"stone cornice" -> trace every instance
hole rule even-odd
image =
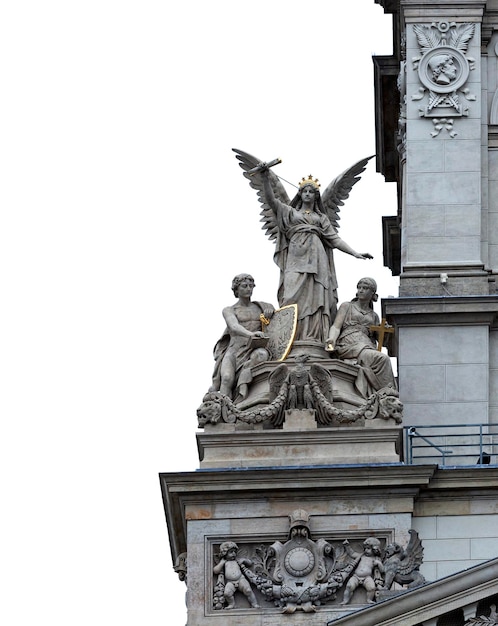
[[[159,475],[165,513],[167,518],[171,552],[174,562],[179,554],[186,550],[186,530],[187,519],[186,510],[189,504],[205,503],[207,517],[209,504],[236,499],[241,500],[298,498],[304,503],[307,498],[316,498],[318,494],[330,497],[357,497],[370,495],[387,500],[391,498],[407,497],[413,500],[422,489],[427,487],[436,470],[436,465],[419,465],[387,464],[383,465],[348,465],[290,468],[286,467],[266,469],[199,470],[195,472],[163,473]],[[292,471],[292,480],[288,478]]]
[[[399,0],[374,0],[376,4],[378,4],[382,6],[384,10],[385,13],[394,13],[398,11],[399,11]]]
[[[422,11],[425,15],[444,15],[445,13],[457,11],[463,15],[482,15],[486,8],[486,0],[448,0],[444,1],[436,0],[399,0],[399,6],[405,12],[412,10]]]
[[[344,488],[363,485],[367,486],[405,484],[428,485],[438,467],[434,465],[406,465],[401,464],[366,465],[333,465],[317,467],[294,467],[290,466],[275,468],[204,470],[198,470],[194,472],[161,473],[160,478],[167,481],[171,489],[177,491],[194,491],[233,490],[236,482],[238,491],[257,489],[281,490],[287,488],[288,482],[282,483],[283,476],[288,476],[288,469],[296,470],[291,484],[300,488],[309,484],[325,486],[338,486]],[[243,482],[239,481],[243,474]]]
[[[473,468],[449,468],[445,469],[439,468],[435,473],[430,482],[430,490],[433,491],[463,490],[468,491],[474,489],[494,489],[498,488],[498,467],[486,467],[480,466]]]
[[[189,505],[198,505],[200,501],[206,505],[206,515],[210,516],[208,505],[235,499],[245,501],[271,498],[282,499],[298,498],[302,501],[324,496],[345,499],[372,496],[386,500],[404,498],[422,503],[433,500],[465,498],[471,493],[482,498],[495,497],[498,486],[498,468],[492,467],[438,469],[436,465],[387,465],[340,465],[334,466],[291,468],[293,480],[289,480],[289,468],[209,470],[178,473],[163,473],[159,474],[165,512],[169,522],[170,542],[173,560],[186,549],[186,510]]]
[[[436,322],[442,316],[446,318],[453,315],[452,324],[455,320],[453,316],[459,316],[459,322],[464,323],[494,325],[498,314],[498,296],[494,295],[487,296],[450,296],[408,297],[382,299],[382,312],[384,317],[396,320],[396,325],[423,325]]]

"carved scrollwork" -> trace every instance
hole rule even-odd
[[[179,554],[175,561],[174,570],[177,574],[180,580],[185,582],[187,584],[187,552],[183,552]]]

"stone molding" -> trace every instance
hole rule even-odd
[[[325,428],[310,430],[275,430],[196,433],[201,469],[209,468],[282,466],[289,467],[328,465],[332,463],[348,463],[354,458],[355,463],[396,463],[400,461],[401,429],[390,427],[369,427],[372,422],[367,422],[363,427],[351,428]]]
[[[440,323],[451,324],[456,322],[455,316],[460,316],[458,321],[477,324],[493,325],[498,314],[498,296],[494,295],[488,296],[459,296],[403,297],[382,299],[382,313],[389,321],[396,317],[396,325],[426,325],[430,323]]]
[[[436,470],[436,465],[416,465],[406,466],[402,464],[366,465],[336,465],[296,468],[290,482],[287,468],[254,469],[228,469],[198,470],[194,472],[163,473],[159,475],[164,507],[167,520],[173,563],[187,548],[187,519],[213,519],[212,505],[224,502],[232,502],[235,497],[239,503],[271,498],[281,500],[285,498],[298,499],[305,508],[308,499],[341,497],[346,498],[371,497],[373,487],[376,500],[387,502],[392,499],[407,498],[408,513],[413,510],[413,501],[423,489],[427,488]],[[189,507],[200,511],[201,518],[197,518]]]

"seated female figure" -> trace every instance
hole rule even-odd
[[[377,349],[376,333],[372,331],[370,327],[379,325],[379,318],[373,310],[373,304],[378,298],[376,292],[377,286],[374,279],[366,277],[358,281],[356,297],[352,301],[341,304],[329,333],[325,348],[330,352],[335,352],[338,358],[345,360],[355,360],[360,367],[360,372],[355,385],[363,397],[367,397],[373,391],[377,391],[385,387],[390,387],[397,389],[389,356]]]

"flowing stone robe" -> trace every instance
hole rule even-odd
[[[278,300],[281,307],[292,304],[298,304],[298,321],[295,339],[314,339],[323,344],[325,340],[337,309],[337,282],[332,250],[341,240],[325,214],[314,211],[308,213],[275,200],[278,233],[274,258],[280,270],[280,280],[278,292]]]
[[[339,336],[335,345],[335,350],[338,357],[344,360],[356,360],[360,367],[360,371],[355,384],[362,396],[367,397],[371,392],[390,386],[396,389],[396,385],[389,356],[382,352],[377,350],[376,342],[373,334],[370,330],[370,326],[379,324],[378,315],[371,309],[364,311],[357,306],[354,301],[340,305],[345,308],[345,318]]]

